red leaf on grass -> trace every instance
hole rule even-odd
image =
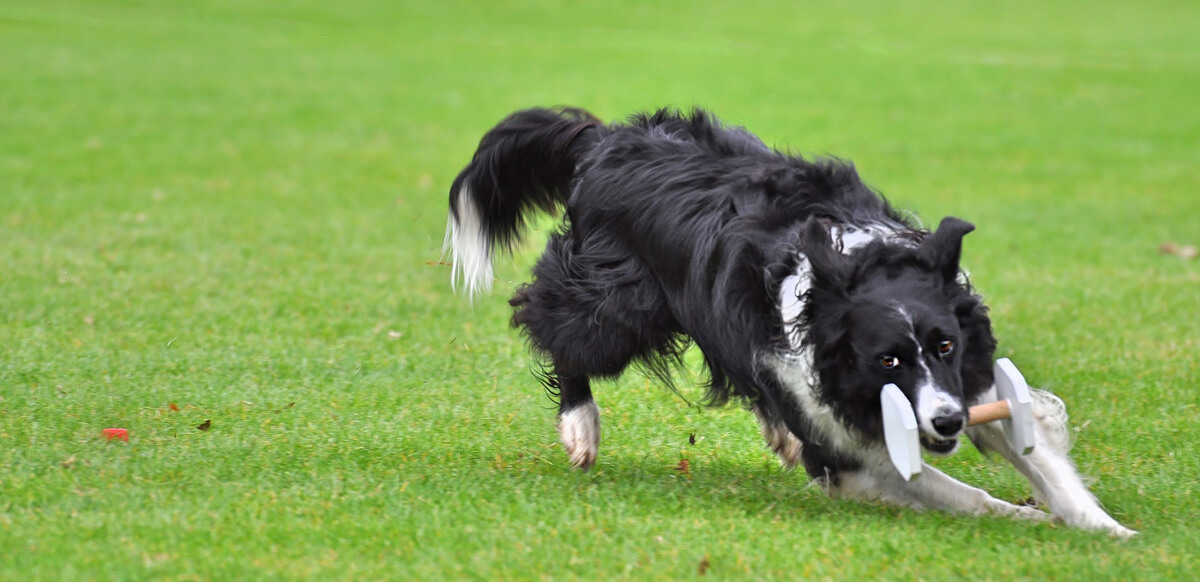
[[[169,402],[169,409],[174,412],[178,412],[180,410],[179,408],[175,402]]]

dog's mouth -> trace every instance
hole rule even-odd
[[[959,443],[959,439],[943,439],[931,437],[923,434],[920,437],[920,443],[925,449],[934,454],[943,455],[947,455],[955,451]]]

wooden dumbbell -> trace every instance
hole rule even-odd
[[[1009,359],[1003,357],[996,362],[994,370],[997,401],[972,406],[968,411],[968,427],[995,421],[1002,421],[1007,441],[1014,452],[1023,455],[1030,453],[1034,446],[1034,420],[1031,394],[1024,377]],[[895,384],[886,384],[882,390],[881,397],[885,440],[891,461],[906,481],[919,477],[922,465],[918,427],[912,405]]]

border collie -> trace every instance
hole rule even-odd
[[[615,378],[635,362],[669,381],[669,369],[691,342],[700,348],[710,380],[706,400],[717,405],[736,398],[755,412],[765,439],[786,467],[801,464],[832,495],[912,507],[1043,520],[1052,517],[1069,525],[1125,537],[1135,534],[1110,517],[1086,488],[1069,457],[1065,410],[1057,397],[1039,390],[1036,450],[1024,457],[1011,453],[998,422],[966,428],[968,406],[996,399],[992,369],[995,343],[987,310],[960,270],[961,239],[975,227],[950,216],[929,233],[861,181],[853,165],[836,159],[809,160],[775,151],[743,128],[726,126],[704,111],[638,113],[622,124],[605,124],[582,109],[528,109],[512,114],[484,136],[472,160],[452,184],[446,248],[453,253],[452,283],[473,295],[491,288],[493,253],[513,249],[530,214],[565,212],[565,219],[533,269],[533,281],[515,291],[512,320],[545,362],[543,382],[559,404],[558,431],[571,463],[584,471],[597,461],[601,414],[591,392],[591,379]],[[887,382],[897,384],[913,404],[924,450],[940,456],[954,452],[964,431],[979,449],[1000,454],[1024,474],[1049,512],[1002,501],[926,465],[919,479],[906,483],[891,465],[883,442],[880,391]]]

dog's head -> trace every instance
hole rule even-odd
[[[897,384],[913,404],[923,446],[935,454],[953,453],[967,421],[966,402],[992,384],[991,360],[996,346],[984,305],[958,276],[963,237],[975,227],[958,218],[947,218],[917,245],[876,241],[844,255],[836,249],[824,224],[812,219],[804,227],[802,250],[810,263],[812,282],[803,316],[806,343],[812,349],[822,397],[842,419],[870,437],[883,438],[879,395],[884,384]]]

